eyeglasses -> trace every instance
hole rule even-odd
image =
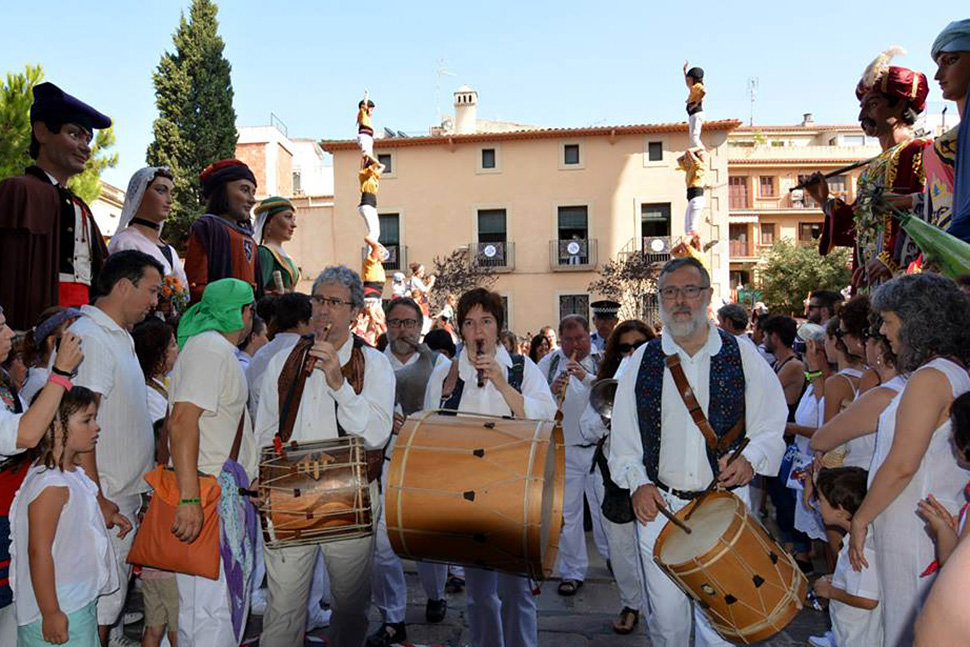
[[[711,288],[707,286],[699,286],[689,285],[681,287],[672,286],[663,288],[659,290],[661,297],[665,300],[670,301],[675,300],[681,293],[686,299],[691,300],[697,299],[701,293]]]
[[[637,349],[641,346],[646,343],[646,340],[640,340],[631,344],[621,343],[616,346],[617,350],[621,355],[625,355]]]
[[[418,326],[419,322],[415,319],[388,319],[386,322],[389,328],[405,328],[412,329]]]
[[[346,301],[336,298],[329,298],[318,295],[311,295],[311,298],[314,304],[320,306],[327,306],[330,308],[336,308],[341,305],[353,306],[353,302]]]

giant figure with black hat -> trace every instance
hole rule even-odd
[[[249,213],[255,204],[256,178],[247,165],[237,159],[226,159],[214,163],[205,168],[200,175],[202,193],[207,202],[207,213],[195,220],[191,226],[185,264],[192,303],[199,302],[207,284],[223,278],[234,278],[244,281],[253,287],[257,300],[263,295],[259,256]]]
[[[9,178],[0,183],[0,269],[3,279],[0,283],[0,300],[9,310],[9,324],[15,329],[28,329],[46,307],[57,304],[72,306],[87,305],[90,297],[89,292],[107,254],[107,248],[89,207],[66,186],[70,178],[82,172],[91,154],[90,143],[95,129],[106,129],[112,124],[109,118],[49,82],[34,86],[30,118],[32,130],[29,153],[36,163],[26,169],[24,175]]]
[[[914,136],[913,125],[925,106],[929,88],[926,76],[921,72],[888,64],[895,55],[905,53],[902,48],[892,47],[883,52],[869,64],[855,90],[860,105],[859,122],[866,135],[878,139],[883,152],[865,166],[857,182],[859,199],[851,205],[839,198],[830,198],[828,184],[820,173],[813,173],[805,190],[822,206],[825,217],[818,251],[825,256],[834,246],[854,247],[853,268],[853,286],[875,286],[901,272],[918,255],[918,250],[908,245],[896,219],[887,213],[876,213],[866,206],[866,194],[878,187],[891,196],[908,196],[922,192],[924,183],[923,154],[930,140]]]

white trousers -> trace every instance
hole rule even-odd
[[[358,133],[357,139],[359,147],[363,155],[373,158],[373,149],[374,141],[372,135],[364,133]]]
[[[307,603],[308,618],[312,619],[315,614],[321,613],[321,604],[330,605],[330,584],[323,553],[319,552],[317,556],[314,568],[312,584]],[[261,530],[257,534],[257,540],[256,551],[254,555],[254,564],[252,596],[256,596],[258,591],[263,587],[263,583],[266,573],[263,536]],[[265,595],[267,591],[263,590],[259,595]]]
[[[407,601],[407,587],[402,563],[391,547],[387,530],[383,504],[376,535],[373,574],[373,601],[379,610],[384,623],[401,623],[405,621],[405,613]],[[419,576],[428,598],[434,600],[445,599],[445,586],[447,578],[447,564],[431,563],[418,561],[417,565]],[[385,481],[388,470],[384,469]]]
[[[558,568],[561,579],[584,581],[588,565],[588,558],[584,525],[584,494],[589,503],[593,525],[593,535],[596,546],[601,555],[608,560],[610,556],[608,544],[602,524],[601,499],[597,492],[596,483],[600,478],[597,474],[589,472],[595,447],[583,447],[575,445],[565,445],[565,475],[563,511],[563,524],[558,555]]]
[[[668,522],[664,516],[658,515],[655,520],[643,526],[636,522],[645,584],[651,612],[648,618],[648,629],[652,647],[686,647],[690,644],[691,626],[695,622],[695,647],[729,647],[733,644],[725,640],[713,629],[701,610],[660,568],[653,560],[654,545],[661,531]],[[684,507],[688,502],[661,492],[669,510],[674,513]],[[749,505],[748,488],[739,488],[733,492]]]
[[[118,528],[108,529],[108,535],[114,549],[119,578],[120,588],[114,592],[98,598],[97,603],[98,625],[114,625],[118,620],[123,610],[128,590],[128,585],[132,572],[132,566],[126,562],[137,530],[137,513],[141,505],[141,495],[133,495],[115,498],[114,502],[119,506],[119,512],[132,522],[133,528],[122,540],[117,537]]]
[[[702,195],[691,198],[688,202],[685,214],[685,234],[690,235],[695,233],[699,233],[699,225],[701,221],[702,214],[705,204],[705,196]]]
[[[212,580],[207,578],[182,574],[175,574],[179,595],[178,638],[179,647],[237,647],[238,643],[233,633],[228,585],[225,578],[224,569],[220,567],[219,580]],[[248,609],[248,604],[243,621],[244,627]]]
[[[369,205],[358,205],[358,211],[362,218],[364,219],[367,231],[366,235],[378,241],[380,237],[380,227],[377,208]]]
[[[268,599],[260,643],[261,647],[292,647],[303,643],[306,623],[307,604],[317,553],[323,551],[331,585],[331,619],[329,638],[331,647],[360,647],[366,638],[368,623],[367,615],[371,594],[371,573],[375,543],[373,534],[363,538],[342,540],[316,545],[264,549],[268,584]],[[377,485],[374,481],[370,487],[373,515],[380,515],[381,507]]]
[[[12,647],[17,645],[18,639],[18,625],[16,615],[16,603],[12,603],[0,609],[0,645],[6,646],[8,645]]]
[[[470,567],[465,567],[467,599],[467,611],[472,643],[473,647],[538,647],[537,606],[528,578]]]
[[[648,606],[642,580],[640,564],[640,556],[637,539],[636,521],[623,524],[614,523],[601,514],[604,533],[608,543],[614,577],[623,607],[638,610],[647,618]],[[598,499],[602,501],[605,491],[601,474],[598,468],[595,473]]]
[[[701,140],[701,133],[704,120],[704,112],[702,111],[688,116],[689,132],[689,141],[690,147],[694,148],[703,147]]]

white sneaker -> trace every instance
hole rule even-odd
[[[821,636],[811,636],[808,640],[809,644],[815,647],[835,647],[834,634],[830,631],[826,631],[826,633]]]
[[[142,620],[144,616],[143,612],[134,611],[124,613],[122,620],[122,624],[125,625],[133,624]]]
[[[267,588],[259,588],[252,591],[251,596],[251,604],[250,609],[251,613],[258,615],[263,615],[265,612],[267,604]]]
[[[140,647],[140,641],[136,641],[121,633],[122,634],[111,635],[109,639],[108,647]]]
[[[320,609],[319,613],[313,614],[312,618],[308,615],[306,627],[306,632],[310,632],[329,626],[331,618],[331,609]]]

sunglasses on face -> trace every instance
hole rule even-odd
[[[644,340],[640,340],[631,344],[625,343],[621,343],[617,345],[617,350],[621,355],[625,355],[630,353],[634,351],[647,342]]]

